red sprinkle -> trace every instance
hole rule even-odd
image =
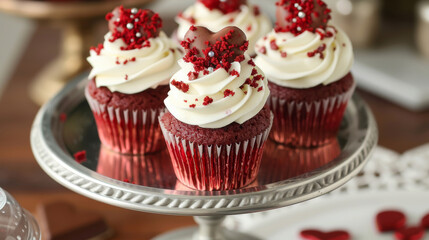
[[[251,75],[255,75],[258,74],[258,70],[255,68],[253,68],[251,74]]]
[[[263,90],[263,87],[262,86],[258,88],[257,91],[259,92]]]
[[[279,48],[277,44],[276,45],[276,40],[274,39],[273,38],[270,42],[270,46],[272,50],[278,50]]]
[[[199,74],[197,73],[199,72],[189,72],[188,74],[188,78],[189,80],[193,80],[197,79]]]
[[[260,10],[259,6],[254,5],[256,6],[253,7],[253,11],[255,16],[259,16],[260,14]]]
[[[170,83],[178,89],[185,93],[189,91],[189,85],[181,81],[177,81],[173,79]]]
[[[126,73],[125,78],[125,80],[128,80],[128,75]]]
[[[74,157],[75,161],[81,164],[82,163],[86,161],[87,159],[86,155],[86,151],[84,150],[82,151],[76,152],[74,155]]]
[[[204,99],[203,105],[205,106],[211,104],[213,101],[213,99],[208,96],[207,95]]]
[[[248,25],[247,30],[249,33],[252,29],[252,25]]]
[[[239,77],[240,75],[234,68],[230,73],[231,76],[235,76]]]
[[[256,67],[256,65],[252,59],[251,58],[248,62],[248,64],[254,67],[255,65]]]
[[[61,113],[59,116],[60,123],[61,122],[65,122],[67,118],[67,115],[65,113]]]
[[[281,52],[281,56],[282,58],[286,58],[287,57],[287,53],[285,52]]]
[[[101,51],[104,47],[104,45],[100,43],[97,47],[92,47],[89,49],[95,51],[97,55],[100,55]]]
[[[260,53],[265,54],[267,53],[267,50],[265,46],[264,46],[260,48],[259,51]]]
[[[197,29],[194,25],[192,25],[189,30],[194,31],[198,30]]]
[[[196,104],[192,104],[188,106],[191,108],[195,108],[196,106]]]
[[[320,46],[315,50],[311,52],[309,52],[307,53],[308,57],[313,57],[317,54],[319,54],[320,58],[320,59],[324,59],[324,55],[323,53],[326,49],[326,44],[323,44]]]
[[[229,96],[234,96],[235,94],[235,92],[229,89],[226,89],[224,92],[224,98],[228,97]]]

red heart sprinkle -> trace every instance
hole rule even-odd
[[[388,210],[380,212],[376,215],[376,224],[379,231],[382,232],[394,231],[400,229],[404,227],[406,222],[406,218],[405,214],[399,211],[393,210]]]
[[[326,3],[321,0],[281,0],[275,3],[277,7],[276,14],[277,19],[275,28],[276,32],[292,32],[295,36],[300,34],[305,31],[310,31],[315,33],[317,28],[321,28],[325,30],[328,22],[331,18],[330,14],[331,10],[327,7]]]
[[[410,227],[406,228],[403,228],[395,232],[395,239],[400,240],[419,240],[423,238],[424,234],[424,229],[421,227]]]
[[[221,13],[227,14],[232,12],[237,11],[240,9],[240,6],[246,4],[247,0],[230,0],[226,1],[216,0],[199,0],[199,2],[203,3],[209,10],[217,9],[223,12]]]
[[[343,230],[337,230],[329,232],[323,232],[318,230],[312,229],[307,229],[309,230],[304,230],[300,232],[301,237],[307,240],[347,240],[351,239],[351,237],[349,233]]]
[[[424,229],[429,229],[429,213],[427,214],[422,218],[421,223],[421,227],[426,228]]]

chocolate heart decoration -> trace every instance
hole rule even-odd
[[[342,230],[338,230],[329,232],[324,232],[317,230],[313,229],[309,229],[307,230],[302,230],[300,234],[302,238],[309,240],[349,240],[351,235],[347,232]]]
[[[395,239],[400,240],[419,240],[423,238],[424,236],[424,229],[420,227],[410,227],[406,228],[403,228],[395,232]]]
[[[162,26],[162,21],[159,14],[147,9],[143,10],[135,8],[131,9],[126,9],[122,6],[115,8],[111,13],[106,14],[106,19],[108,22],[109,29],[112,34],[111,43],[117,39],[121,38],[127,45],[123,50],[137,49],[150,46],[147,40],[150,38],[158,37]]]
[[[394,231],[400,229],[404,227],[406,222],[406,218],[405,214],[399,211],[393,210],[388,210],[380,212],[376,215],[376,224],[379,231],[382,232]]]
[[[109,232],[109,228],[101,216],[94,212],[89,212],[77,211],[73,206],[66,202],[54,202],[46,204],[40,205],[38,209],[38,214],[41,220],[42,225],[46,231],[47,239],[54,239],[58,240],[69,239],[88,239],[102,235],[104,235]]]
[[[244,53],[248,47],[248,42],[245,33],[237,27],[231,26],[223,29],[216,33],[212,32],[208,29],[200,26],[196,27],[192,26],[189,31],[185,34],[184,41],[181,42],[185,50],[185,55],[184,60],[187,62],[192,62],[196,71],[201,71],[210,67],[216,69],[222,67],[228,70],[231,62],[244,60]]]
[[[321,28],[325,30],[328,22],[331,18],[330,14],[331,10],[327,6],[322,0],[281,0],[276,3],[277,7],[276,12],[276,18],[277,18],[275,30],[278,32],[290,32],[296,35],[298,35],[305,31],[315,32],[317,28]]]
[[[247,0],[199,0],[199,2],[203,3],[208,9],[213,10],[213,9],[217,9],[221,11],[225,14],[227,14],[239,10],[241,5],[243,5],[247,3]]]
[[[429,213],[427,214],[422,218],[421,223],[421,227],[426,228],[424,229],[429,229]]]

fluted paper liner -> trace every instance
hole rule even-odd
[[[355,89],[355,84],[349,90],[341,94],[313,102],[300,102],[294,101],[288,102],[284,99],[279,98],[275,96],[271,96],[267,103],[274,115],[273,127],[269,137],[276,142],[295,147],[315,147],[323,145],[335,139],[341,123],[347,104]]]
[[[165,147],[161,131],[159,127],[158,117],[165,108],[159,108],[144,110],[122,109],[106,106],[105,104],[101,104],[89,94],[88,90],[85,88],[85,95],[95,119],[100,140],[103,144],[114,151],[126,154],[144,154],[158,151]]]
[[[184,185],[193,189],[210,191],[217,190],[229,190],[242,188],[252,183],[256,178],[260,167],[264,145],[268,137],[271,128],[273,116],[271,116],[271,122],[268,128],[261,133],[247,140],[232,144],[214,145],[201,144],[189,141],[173,134],[166,129],[160,120],[160,124],[170,155],[172,163],[176,176]]]

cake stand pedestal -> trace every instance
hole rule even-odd
[[[44,171],[55,180],[66,187],[80,194],[99,201],[123,208],[154,213],[188,216],[194,216],[200,228],[189,228],[168,233],[155,238],[156,240],[177,239],[212,240],[239,239],[256,239],[241,233],[230,231],[220,226],[225,216],[261,211],[283,207],[305,201],[317,197],[335,189],[345,183],[360,172],[376,145],[378,137],[377,127],[372,114],[360,97],[354,96],[348,105],[337,140],[320,148],[308,149],[292,149],[267,141],[261,167],[256,181],[249,186],[241,189],[226,191],[198,191],[186,188],[176,179],[166,150],[153,154],[134,156],[114,153],[100,145],[93,117],[84,97],[84,88],[87,82],[85,75],[67,85],[60,93],[41,108],[34,122],[31,133],[31,146],[36,159]],[[74,161],[73,154],[84,150],[87,154],[87,161],[81,164]]]
[[[11,14],[36,20],[41,23],[47,23],[52,25],[61,29],[62,37],[59,56],[41,71],[35,78],[30,87],[30,97],[37,103],[41,105],[46,102],[56,94],[68,82],[79,74],[88,67],[86,60],[89,48],[96,43],[93,38],[97,22],[103,18],[106,14],[122,3],[125,7],[140,6],[153,0],[123,0],[118,3],[118,1],[95,1],[89,2],[81,1],[59,2],[46,1],[24,0],[0,0],[0,11]]]

